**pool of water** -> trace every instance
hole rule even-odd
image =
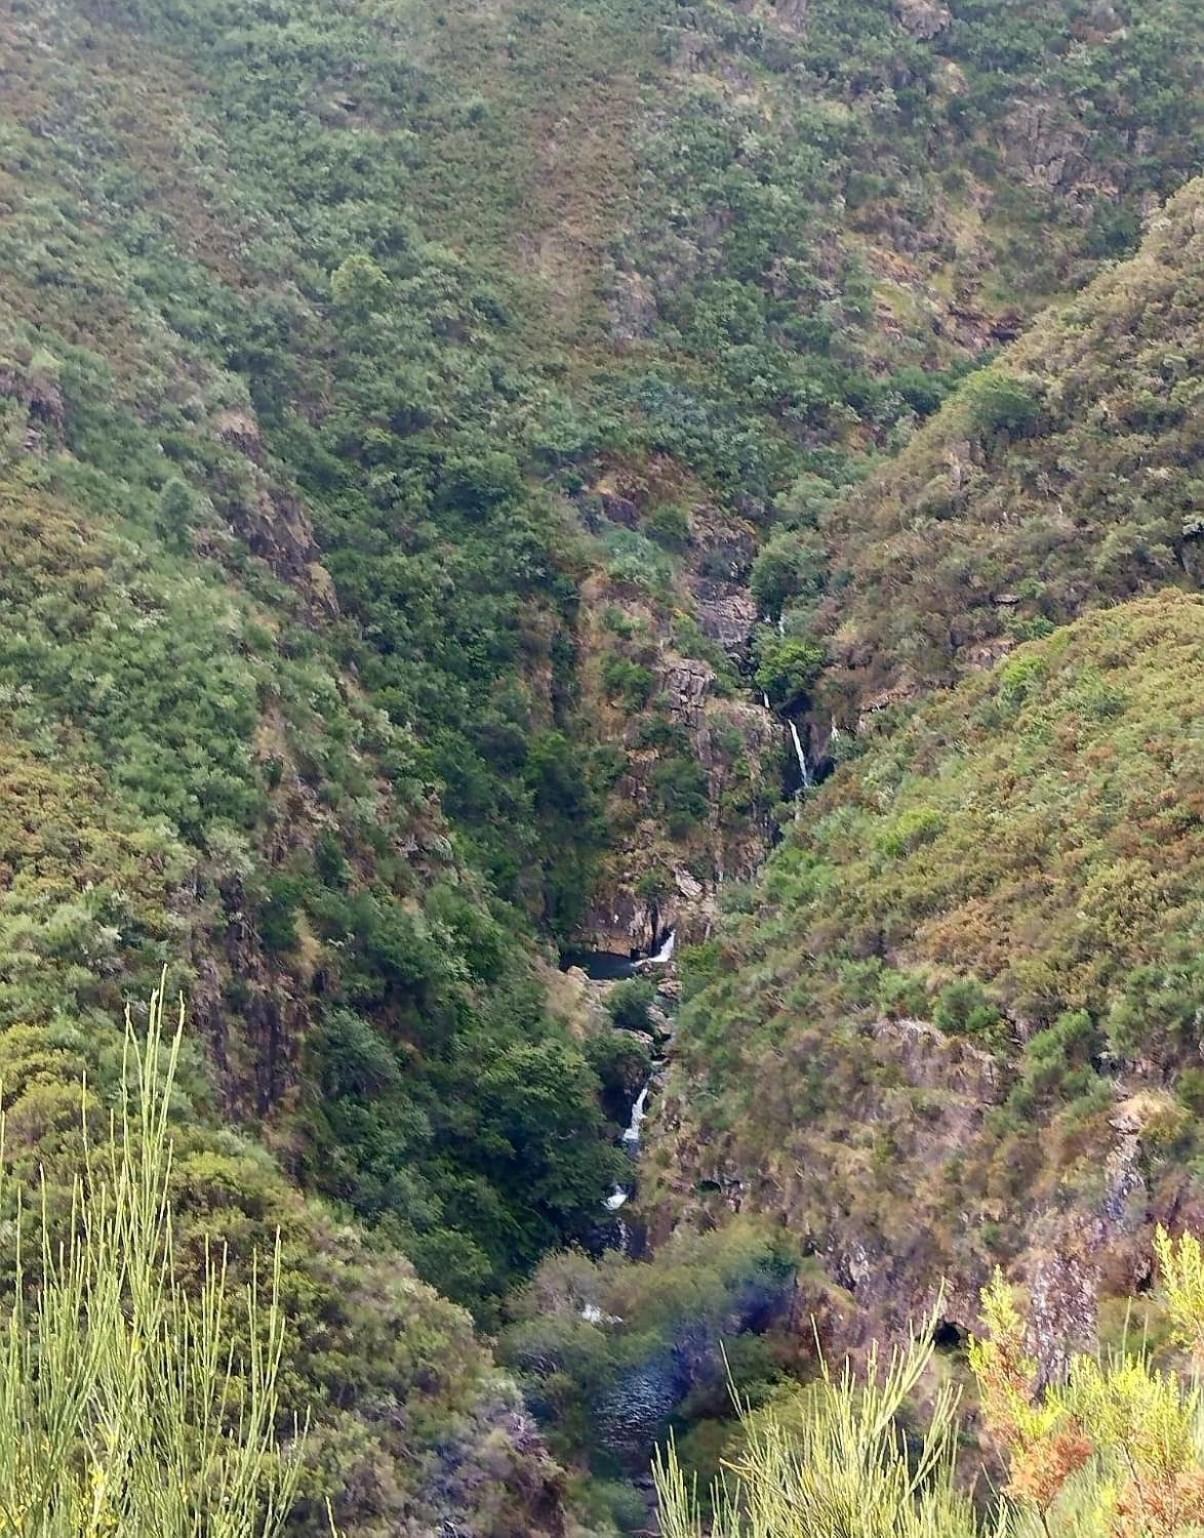
[[[636,964],[630,956],[618,953],[580,949],[571,949],[561,954],[560,964],[563,971],[575,966],[584,971],[589,978],[598,981],[616,981],[636,975]]]

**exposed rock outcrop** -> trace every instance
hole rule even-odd
[[[934,38],[948,27],[952,19],[951,12],[940,0],[895,0],[894,7],[895,13],[901,24],[912,36],[926,41]]]

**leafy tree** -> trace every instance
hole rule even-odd
[[[753,563],[749,581],[751,591],[761,613],[776,623],[786,606],[795,599],[816,597],[821,589],[823,578],[823,554],[811,541],[798,534],[782,534],[766,542]]]
[[[772,628],[762,627],[755,636],[756,680],[758,688],[768,694],[775,707],[782,710],[795,709],[815,685],[826,661],[826,650],[821,644],[803,637],[788,634],[782,635]]]
[[[331,295],[337,307],[354,320],[364,320],[384,307],[388,301],[391,288],[390,280],[381,267],[366,253],[355,253],[344,260],[331,277]]]

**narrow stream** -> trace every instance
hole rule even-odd
[[[632,1254],[632,1234],[620,1212],[635,1197],[638,1187],[638,1160],[640,1155],[642,1127],[648,1113],[649,1101],[666,1068],[666,1034],[653,1031],[654,1048],[649,1067],[649,1074],[632,1103],[628,1122],[618,1140],[633,1162],[632,1180],[615,1186],[602,1202],[603,1209],[613,1221],[612,1235],[606,1244]],[[580,949],[565,951],[561,957],[561,969],[578,968],[605,994],[617,982],[671,966],[676,948],[676,930],[670,927],[659,937],[655,953],[644,956],[625,956],[620,953]],[[658,989],[655,1001],[666,1014],[673,1006],[667,995]]]
[[[813,786],[813,780],[806,756],[799,730],[796,722],[792,719],[788,724],[800,772],[802,790],[810,790]]]
[[[628,1122],[618,1140],[633,1162],[632,1180],[615,1185],[601,1203],[607,1219],[605,1244],[633,1255],[642,1247],[642,1238],[634,1238],[622,1212],[638,1193],[638,1165],[641,1149],[642,1127],[648,1113],[650,1098],[664,1076],[671,1031],[653,1032],[654,1047],[647,1078],[632,1103]],[[582,948],[566,950],[560,957],[561,969],[579,968],[604,994],[616,983],[672,966],[676,948],[676,930],[671,927],[654,935],[649,954],[623,953]],[[827,765],[823,760],[814,770],[808,760],[803,736],[797,721],[775,713],[768,694],[762,691],[761,702],[767,713],[788,732],[799,776],[793,790],[788,783],[784,788],[799,804],[805,792],[812,791]],[[676,1004],[658,988],[657,1004],[669,1015]],[[832,741],[838,735],[833,724]]]

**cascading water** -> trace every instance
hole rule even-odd
[[[800,774],[801,790],[811,790],[814,786],[814,780],[797,723],[789,719],[786,723],[790,734]],[[762,705],[766,711],[773,714],[770,698],[767,691],[762,690],[761,695]],[[833,740],[836,735],[835,723],[833,725]]]
[[[647,1115],[650,1096],[661,1080],[665,1065],[664,1044],[670,1035],[663,1009],[675,992],[668,980],[658,976],[655,985],[660,1006],[648,1026],[654,1046],[647,1079],[642,1085],[631,1107],[628,1124],[620,1135],[620,1144],[635,1166],[639,1158],[643,1123]],[[561,962],[590,968],[589,973],[607,992],[614,984],[648,969],[671,969],[676,949],[676,928],[670,927],[662,931],[656,925],[653,936],[654,954],[629,961],[625,967],[613,967],[616,957],[604,956],[605,967],[597,965],[597,953],[566,953]],[[633,1230],[628,1227],[623,1210],[637,1195],[638,1171],[633,1167],[631,1180],[614,1185],[609,1195],[603,1197],[600,1204],[607,1217],[605,1242],[633,1255],[643,1246],[643,1229],[637,1218]]]
[[[653,1068],[653,1074],[642,1087],[632,1106],[629,1122],[621,1137],[621,1145],[634,1161],[639,1157],[642,1124],[647,1114],[648,1102],[656,1074],[661,1065],[657,1062]],[[617,1215],[635,1193],[634,1179],[631,1185],[625,1186],[616,1184],[610,1194],[603,1201],[604,1210],[617,1217],[618,1246],[626,1253],[630,1249],[631,1235],[626,1223]]]
[[[647,1112],[647,1103],[652,1084],[650,1079],[643,1087],[633,1105],[629,1124],[622,1135],[623,1146],[633,1153],[638,1151],[642,1124]]]
[[[788,724],[799,766],[801,776],[802,788],[808,790],[812,788],[813,782],[797,723],[792,720]]]
[[[659,949],[654,955],[642,959],[634,964],[637,969],[642,969],[647,967],[667,964],[671,961],[674,954],[676,933],[675,929],[669,929]]]

